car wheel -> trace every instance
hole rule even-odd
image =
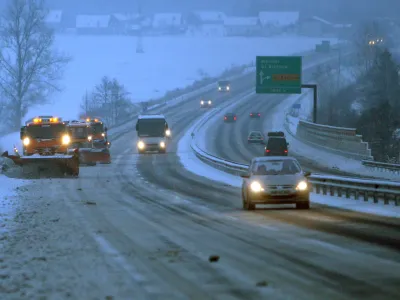
[[[302,202],[296,203],[296,209],[310,209],[310,202],[308,201],[306,202]]]

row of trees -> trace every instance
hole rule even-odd
[[[3,126],[9,131],[19,130],[22,118],[26,115],[29,108],[38,104],[45,104],[50,94],[56,91],[60,91],[59,81],[62,77],[65,67],[71,59],[67,56],[57,52],[53,49],[55,37],[53,31],[44,24],[47,13],[43,0],[9,0],[8,6],[1,16],[3,20],[0,30],[0,112]]]
[[[86,93],[82,100],[81,107],[82,112],[87,115],[98,116],[102,118],[107,122],[108,126],[116,125],[125,120],[137,109],[132,103],[129,96],[130,94],[122,84],[118,82],[118,80],[114,78],[112,79],[106,76],[104,76],[99,84],[95,86],[93,91]]]
[[[389,162],[399,162],[400,156],[400,141],[397,134],[400,127],[400,89],[399,66],[389,49],[390,45],[390,33],[385,31],[376,23],[371,23],[359,29],[357,37],[353,39],[356,54],[352,59],[352,64],[347,69],[352,71],[355,80],[354,84],[346,85],[339,85],[329,80],[330,72],[323,72],[318,76],[321,89],[320,99],[324,101],[320,106],[319,119],[328,125],[343,127],[350,127],[357,128],[358,133],[363,135],[363,140],[369,143],[375,160]],[[379,36],[384,42],[372,45],[367,41]]]

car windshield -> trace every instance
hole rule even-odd
[[[219,84],[221,86],[225,86],[229,85],[229,82],[227,81],[220,81]]]
[[[139,137],[161,137],[165,136],[166,126],[166,120],[164,119],[139,119],[137,125],[138,123],[138,130],[137,132]]]
[[[70,127],[69,130],[73,138],[87,138],[88,134],[89,136],[89,131],[87,127]]]
[[[286,139],[282,138],[269,138],[267,148],[270,149],[275,149],[286,150],[287,148],[287,144]]]
[[[66,131],[66,125],[64,124],[42,124],[38,125],[31,125],[26,127],[26,134],[30,137],[36,139],[49,139],[58,138],[62,136]]]
[[[103,123],[95,123],[91,125],[92,130],[93,134],[100,134],[104,132],[104,127]]]
[[[298,163],[292,160],[275,160],[255,162],[252,168],[252,174],[261,176],[266,175],[288,175],[300,173],[301,169]]]

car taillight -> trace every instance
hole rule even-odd
[[[288,153],[288,150],[284,150],[284,153]]]
[[[250,116],[253,116],[253,114],[250,114]]]
[[[237,120],[236,116],[235,115],[234,120]]]
[[[265,152],[269,153],[271,151],[268,149],[266,149]]]
[[[228,119],[226,118],[228,117],[224,117],[224,120]]]
[[[260,116],[260,113],[257,115]]]

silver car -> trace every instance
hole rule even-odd
[[[247,210],[254,210],[257,204],[296,204],[296,209],[310,209],[310,203],[309,197],[310,193],[310,189],[307,177],[311,173],[304,172],[296,159],[292,157],[279,156],[273,157],[258,157],[253,159],[249,168],[249,173],[241,176],[244,180],[242,186],[242,196],[243,208]]]

